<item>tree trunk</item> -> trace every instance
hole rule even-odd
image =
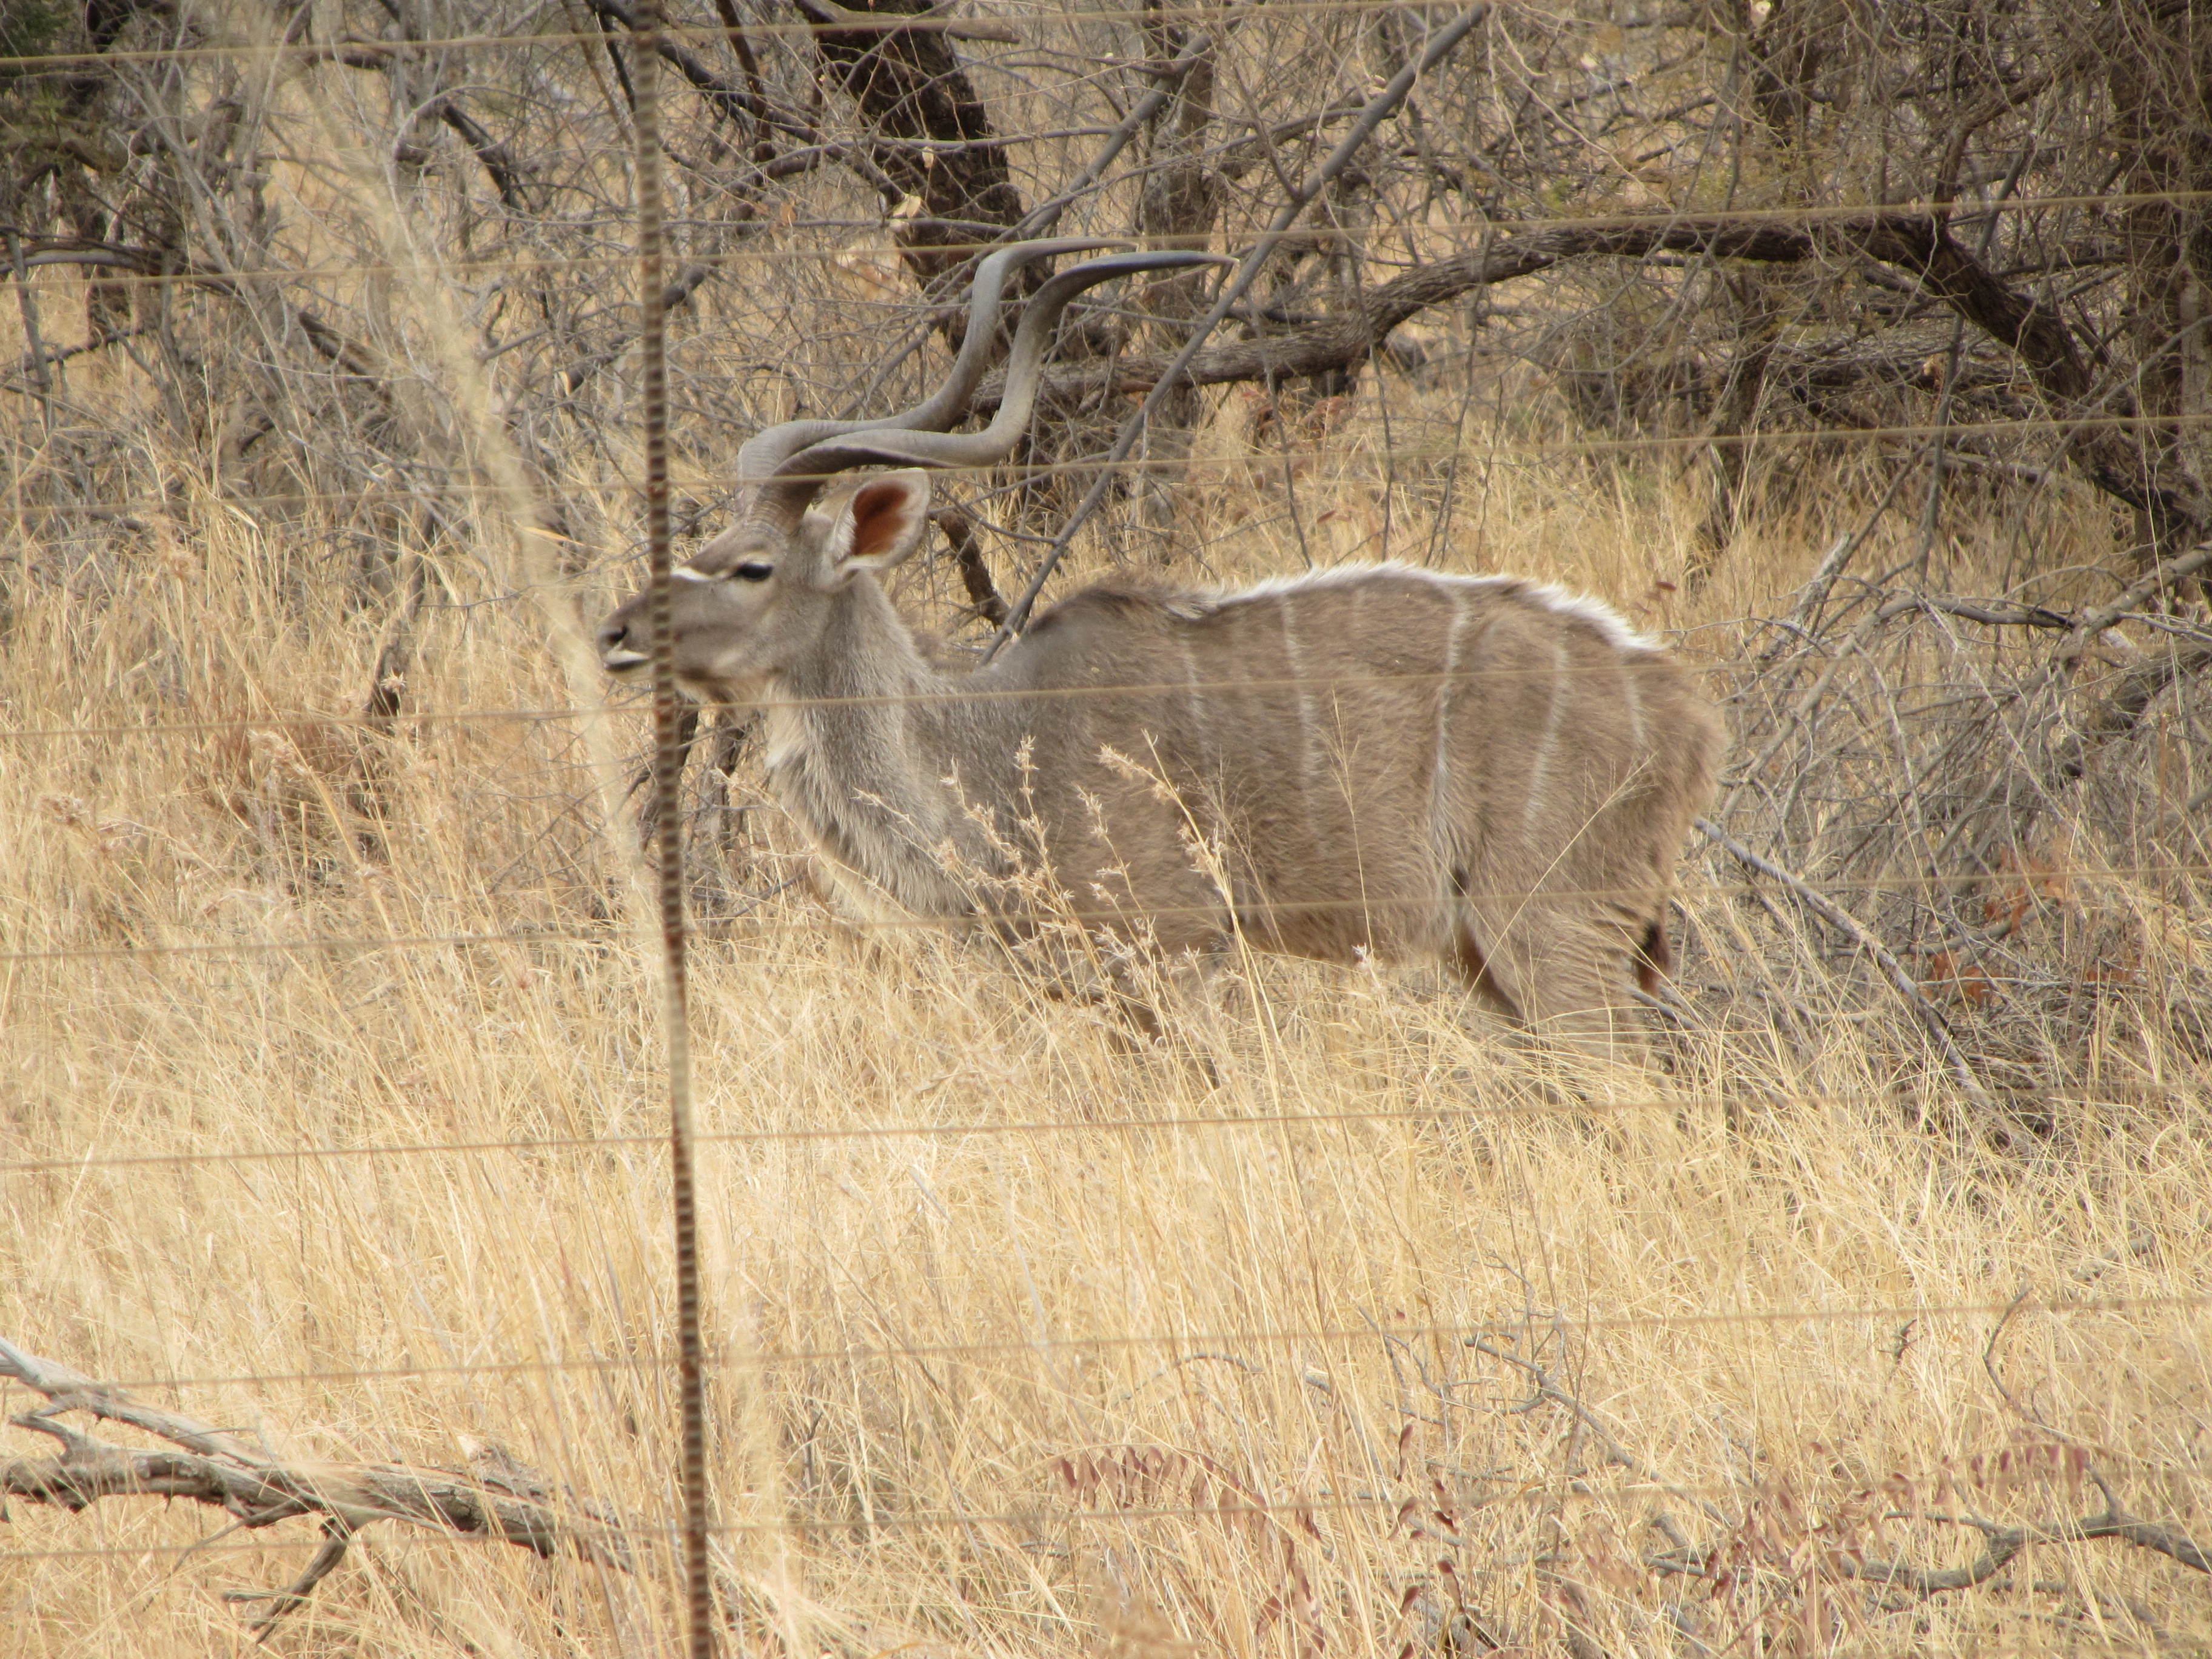
[[[964,264],[975,246],[1020,220],[1026,210],[988,112],[954,51],[951,37],[942,30],[846,29],[818,26],[813,36],[820,55],[857,106],[869,132],[873,163],[902,195],[921,200],[921,214],[902,220],[896,234],[905,261],[926,292]],[[928,0],[860,0],[839,11],[910,16],[929,9]],[[817,26],[835,24],[837,15],[796,0],[799,15]],[[1042,277],[1033,267],[1023,272],[1024,291]]]
[[[2147,5],[2132,0],[2114,12],[2106,58],[2121,167],[2112,188],[2138,198],[2118,214],[2128,258],[2128,329],[2136,357],[2136,397],[2147,423],[2139,438],[2148,495],[2154,501],[2173,495],[2202,501],[2212,479],[2212,433],[2208,433],[2207,312],[2212,302],[2212,221],[2201,192],[2212,189],[2212,21],[2199,7]],[[2137,510],[2139,560],[2145,568],[2184,550],[2185,541],[2205,528],[2168,514]]]
[[[1224,180],[1204,155],[1213,114],[1217,46],[1198,57],[1150,125],[1148,154],[1152,169],[1146,178],[1136,211],[1138,233],[1151,246],[1206,248],[1222,207]],[[1144,552],[1152,562],[1166,563],[1174,557],[1174,495],[1189,456],[1194,427],[1204,410],[1199,388],[1185,383],[1171,390],[1155,412],[1145,439],[1146,467],[1138,481],[1137,522]],[[1144,292],[1144,307],[1164,321],[1152,330],[1155,349],[1171,356],[1187,337],[1182,326],[1204,313],[1206,271],[1199,269],[1154,283]],[[1189,42],[1189,31],[1161,10],[1161,0],[1147,0],[1142,27],[1151,56],[1162,64],[1177,59]],[[1217,25],[1208,31],[1218,44],[1221,32]]]

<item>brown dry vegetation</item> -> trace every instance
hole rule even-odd
[[[1570,1654],[2197,1653],[2212,1643],[2202,1549],[2212,1538],[2212,854],[2202,602],[2154,595],[2086,643],[2063,629],[2175,547],[2035,438],[1992,434],[1927,512],[1921,448],[1954,368],[1850,386],[1859,415],[1916,433],[1886,447],[1811,422],[1783,374],[1733,417],[1763,448],[1705,446],[1733,371],[1672,406],[1605,340],[1642,306],[1738,341],[1744,315],[1679,303],[1698,271],[1618,261],[1577,268],[1507,317],[1431,312],[1422,355],[1302,393],[1210,389],[1186,409],[1189,458],[1077,541],[1069,583],[1175,534],[1177,579],[1234,581],[1354,556],[1528,573],[1603,595],[1702,665],[1736,732],[1719,827],[1804,882],[1889,953],[1893,974],[1790,888],[1702,840],[1682,864],[1677,980],[1654,1014],[1652,1072],[1566,1073],[1422,975],[1242,961],[1218,1036],[1170,1029],[1157,1048],[982,948],[917,929],[842,927],[808,896],[741,742],[727,774],[695,767],[693,974],[720,1608],[748,1654]],[[627,802],[643,722],[602,696],[577,635],[624,583],[634,459],[620,330],[560,288],[541,342],[490,360],[484,295],[411,258],[386,283],[331,279],[313,299],[377,344],[378,373],[346,379],[205,296],[162,313],[161,351],[75,360],[51,401],[9,391],[14,555],[0,586],[0,1335],[253,1441],[287,1462],[479,1468],[492,1441],[619,1522],[635,1565],[375,1526],[269,1642],[288,1653],[631,1655],[674,1640],[672,1313],[653,975]],[[0,1633],[26,1656],[235,1652],[247,1638],[224,1593],[281,1588],[314,1548],[311,1520],[227,1534],[210,1510],[125,1498],[70,1512],[16,1498],[0,1525]],[[684,464],[704,512],[740,421],[788,412],[750,366],[772,349],[821,386],[862,386],[872,344],[848,320],[900,272],[867,265],[836,200],[700,292]],[[286,161],[285,258],[349,260],[458,219],[427,185],[356,167],[366,145]],[[979,643],[954,561],[906,580],[908,613]],[[1782,344],[1834,355],[1826,272],[1786,293]],[[33,281],[52,330],[113,302],[59,265]],[[581,396],[532,403],[533,376],[588,348],[610,354]],[[298,84],[270,94],[294,133],[360,137]],[[1031,531],[1067,504],[1053,492],[979,506],[989,523]],[[1856,534],[1851,567],[1820,611],[1802,603],[1823,554]],[[2122,1510],[2167,1529],[2168,1550],[2070,1525]],[[1991,398],[2036,396],[2023,370],[1967,346]],[[1089,141],[1033,150],[1032,202]],[[984,545],[1010,592],[1035,546],[1000,536]],[[0,1473],[57,1449],[10,1429]]]

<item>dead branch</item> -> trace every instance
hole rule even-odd
[[[2061,726],[2068,711],[2064,697],[2054,697],[2037,724],[2038,737],[2023,751],[2043,754],[2044,778],[2080,780],[2096,750],[2136,731],[2148,708],[2168,687],[2212,668],[2212,647],[2191,640],[2157,652],[2138,652],[2069,730]],[[2107,631],[2147,599],[2212,564],[2212,543],[2204,543],[2160,563],[2107,604],[2062,621],[2067,631],[2051,661],[2010,695],[2022,705],[2068,688],[2083,657],[2106,640]],[[2040,796],[2030,765],[2016,763],[1994,776],[1983,798],[2035,800]],[[2018,607],[1986,607],[1994,614],[1980,615],[1963,602],[1929,603],[1931,607],[1988,622],[2050,628],[2052,613],[2033,606],[2033,614],[2008,615]]]
[[[680,40],[663,33],[658,40],[659,57],[673,66],[717,113],[733,118],[742,114],[762,125],[776,126],[799,136],[812,137],[806,125],[781,112],[750,89],[716,74]],[[633,34],[638,28],[634,11],[621,0],[585,0],[592,11],[604,22],[617,22]]]
[[[2078,1521],[2014,1528],[2000,1528],[1967,1518],[1947,1516],[1911,1517],[1948,1522],[1980,1529],[1987,1540],[1983,1553],[1964,1567],[1939,1570],[1923,1569],[1906,1562],[1843,1559],[1837,1565],[1845,1577],[1898,1586],[1923,1598],[1984,1583],[2027,1546],[2115,1539],[2166,1555],[2193,1571],[2212,1574],[2212,1559],[2196,1541],[2172,1528],[2138,1520],[2115,1509]]]
[[[255,1626],[263,1632],[337,1565],[354,1533],[379,1521],[399,1521],[455,1535],[501,1540],[548,1558],[566,1548],[589,1560],[631,1571],[633,1561],[617,1522],[600,1505],[556,1487],[495,1446],[475,1449],[476,1472],[404,1465],[296,1462],[271,1455],[221,1430],[159,1407],[0,1338],[0,1372],[47,1396],[48,1405],[10,1418],[13,1425],[47,1436],[61,1443],[58,1455],[0,1462],[0,1495],[77,1512],[104,1498],[138,1496],[183,1498],[224,1510],[248,1530],[309,1515],[324,1516],[324,1542],[307,1570],[286,1589],[270,1595],[270,1607]],[[181,1449],[131,1448],[102,1441],[58,1421],[64,1413],[77,1412],[143,1431]]]
[[[559,379],[563,391],[573,397],[594,375],[620,358],[635,343],[635,332],[626,332],[607,345],[560,370]],[[684,266],[663,289],[662,305],[665,313],[684,306],[713,272],[711,265],[696,260]]]
[[[811,24],[814,49],[854,104],[867,132],[874,167],[889,202],[913,197],[921,204],[919,216],[902,221],[896,237],[908,267],[925,293],[966,264],[973,245],[1023,221],[1027,210],[1010,170],[1007,150],[975,83],[950,45],[941,9],[917,0],[881,0],[855,8],[813,0],[793,0],[796,11]]]
[[[2212,665],[2212,647],[2191,643],[2146,655],[2124,670],[2111,690],[2083,714],[2076,730],[2052,745],[2052,759],[2057,775],[2069,779],[2081,776],[2092,751],[2135,731],[2150,704],[2173,682],[2198,674]]]
[[[1940,301],[2016,356],[2063,421],[2103,412],[2081,349],[2060,315],[2007,284],[1975,254],[1953,240],[1945,223],[1928,215],[1886,213],[1807,223],[1796,219],[1639,219],[1589,222],[1531,232],[1407,270],[1338,316],[1258,338],[1215,345],[1194,356],[1180,374],[1196,386],[1344,373],[1360,365],[1393,330],[1422,310],[1449,302],[1471,289],[1527,277],[1584,257],[1639,258],[1669,252],[1776,264],[1868,258],[1914,277],[1916,289]],[[2162,520],[2200,531],[2212,520],[2212,505],[2179,483],[2148,485],[2136,442],[2120,429],[2076,428],[2068,434],[2069,452],[2087,477],[2103,491]],[[1049,395],[1079,404],[1108,394],[1118,383],[1159,380],[1171,367],[1169,358],[1126,355],[1115,363],[1065,368],[1048,380]],[[996,408],[997,386],[979,392],[975,407],[981,414]]]
[[[1727,1519],[1715,1505],[1668,1481],[1624,1448],[1607,1424],[1580,1399],[1558,1385],[1542,1364],[1501,1349],[1480,1335],[1463,1338],[1463,1345],[1522,1371],[1530,1380],[1539,1398],[1572,1414],[1594,1437],[1609,1462],[1680,1498],[1697,1505],[1712,1522],[1727,1526]],[[1654,1510],[1653,1525],[1674,1542],[1681,1539],[1678,1526],[1664,1510]]]
[[[2042,606],[2026,606],[1996,602],[1923,595],[1918,601],[1926,608],[1992,626],[2015,626],[2051,629],[2071,629],[2076,625],[2072,619]]]
[[[1867,927],[1812,886],[1741,844],[1709,820],[1699,817],[1694,826],[1748,869],[1783,884],[1807,908],[1845,934],[1875,962],[1909,1008],[1941,1048],[1961,1086],[1976,1100],[1987,1104],[1989,1097],[1963,1052],[1959,1048],[1942,1012],[1927,997],[1915,979]]]
[[[1005,240],[1048,235],[1066,208],[1095,188],[1109,166],[1133,138],[1176,96],[1182,82],[1214,50],[1213,38],[1203,33],[1194,35],[1173,60],[1157,69],[1157,84],[1111,132],[1074,180],[1054,198],[1031,210],[1018,225],[1006,234]]]
[[[999,591],[976,539],[974,522],[965,512],[948,507],[931,515],[944,532],[952,550],[969,603],[977,615],[994,626],[1003,622],[1008,612],[1008,605]]]
[[[2068,661],[2094,643],[2099,635],[2148,599],[2212,564],[2212,541],[2209,541],[2155,566],[2107,605],[2085,613],[2072,624],[2079,639],[2069,643],[2063,656]]]
[[[423,106],[419,113],[434,116],[459,137],[482,164],[502,204],[513,212],[526,215],[533,208],[524,190],[523,169],[505,141],[497,139],[466,110],[454,93],[441,94]],[[311,51],[309,57],[324,57],[350,68],[389,74],[402,61],[400,49],[390,44],[348,40],[331,47]]]

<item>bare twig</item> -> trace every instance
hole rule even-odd
[[[351,1526],[344,1520],[331,1516],[323,1522],[324,1542],[300,1576],[282,1591],[224,1591],[222,1599],[234,1606],[267,1602],[266,1610],[249,1623],[248,1630],[258,1638],[264,1638],[285,1615],[303,1604],[317,1584],[340,1564],[354,1534]]]
[[[1931,595],[1919,595],[1918,602],[1928,609],[1994,626],[2016,626],[2050,629],[2071,629],[2075,624],[2070,617],[2041,606],[2009,605],[2001,602],[1966,599]]]
[[[568,365],[559,373],[562,390],[573,397],[592,377],[617,360],[637,343],[638,336],[635,331],[620,336],[616,341]],[[661,303],[664,313],[684,306],[714,271],[708,264],[696,261],[685,265],[662,289]]]
[[[1765,875],[1783,884],[1805,906],[1844,933],[1875,962],[1913,1014],[1937,1043],[1962,1087],[1978,1102],[1987,1103],[1989,1097],[1963,1052],[1959,1048],[1941,1011],[1925,995],[1918,983],[1867,927],[1814,888],[1769,860],[1747,848],[1709,820],[1699,817],[1694,825],[1748,869]]]
[[[1559,1386],[1541,1364],[1503,1350],[1480,1335],[1464,1337],[1462,1344],[1516,1369],[1529,1377],[1540,1398],[1572,1414],[1592,1436],[1608,1461],[1686,1502],[1693,1504],[1718,1525],[1729,1525],[1727,1516],[1712,1504],[1669,1482],[1621,1446],[1610,1427],[1578,1398]],[[1655,1511],[1654,1525],[1678,1538],[1680,1530],[1664,1511]]]
[[[44,384],[42,370],[152,331],[154,324],[143,321],[122,329],[105,331],[78,344],[58,348],[47,343],[19,361],[11,372],[8,389],[16,389],[21,377],[28,375]]]
[[[1094,187],[1117,155],[1174,95],[1182,81],[1214,49],[1212,37],[1203,33],[1194,35],[1174,59],[1159,69],[1158,83],[1114,130],[1074,180],[1057,195],[1031,210],[1002,240],[1011,241],[1048,235],[1066,209]]]
[[[2062,662],[2069,663],[2095,642],[2097,637],[2149,597],[2212,564],[2212,541],[2208,541],[2157,565],[2110,603],[2084,613],[2072,623],[2077,637],[2062,649]]]
[[[14,275],[25,336],[30,349],[26,361],[48,423],[52,422],[51,399],[53,389],[47,354],[43,341],[36,299],[30,288],[21,237],[12,227],[6,232],[9,259]]]
[[[772,125],[795,134],[811,137],[805,125],[791,119],[748,88],[718,75],[681,40],[657,33],[653,44],[659,58],[674,66],[690,85],[719,112],[732,117],[742,113],[757,122]],[[640,21],[634,9],[622,0],[586,0],[587,6],[604,22],[618,22],[635,36]]]

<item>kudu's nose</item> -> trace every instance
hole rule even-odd
[[[611,672],[631,668],[646,660],[647,654],[638,641],[632,641],[629,607],[625,605],[610,615],[597,631],[596,641],[603,666]]]

